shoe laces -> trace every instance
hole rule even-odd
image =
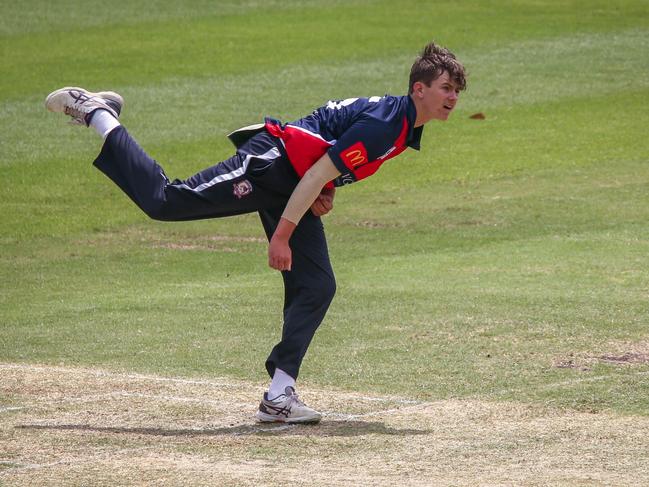
[[[70,106],[66,106],[64,110],[66,115],[71,116],[73,120],[70,122],[74,125],[85,125],[85,119],[86,113],[77,108]]]
[[[288,395],[289,403],[292,404],[297,404],[298,406],[305,407],[305,403],[301,400],[296,392],[293,392],[289,397]]]

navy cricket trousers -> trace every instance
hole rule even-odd
[[[109,134],[94,165],[113,181],[153,220],[176,221],[216,218],[258,211],[268,240],[273,235],[288,199],[298,182],[298,177],[279,147],[280,142],[265,131],[254,136],[240,146],[234,156],[187,179],[170,181],[160,166],[140,148],[124,127],[119,126]],[[329,257],[323,226],[320,218],[307,211],[289,241],[292,252],[292,270],[282,272],[285,291],[283,314],[284,320],[281,341],[273,348],[266,362],[266,369],[272,378],[276,367],[297,379],[302,361],[316,330],[322,321],[335,293],[335,280]]]

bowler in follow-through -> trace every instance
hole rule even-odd
[[[236,131],[228,135],[236,147],[236,155],[185,180],[170,180],[159,164],[144,152],[119,121],[124,101],[119,94],[109,91],[93,93],[81,88],[66,87],[51,93],[46,100],[46,109],[71,116],[74,124],[93,127],[105,140],[94,165],[112,180],[152,219],[166,221],[195,220],[258,212],[269,242],[268,257],[270,266],[282,272],[285,294],[283,313],[284,321],[281,340],[272,350],[265,364],[271,379],[268,391],[264,394],[255,417],[262,422],[311,423],[321,420],[321,414],[305,405],[296,394],[295,385],[304,355],[333,298],[336,287],[321,217],[332,210],[336,188],[361,180],[375,173],[384,162],[410,147],[419,151],[424,124],[432,120],[446,120],[455,107],[460,93],[466,86],[464,67],[448,49],[429,43],[411,66],[408,95],[348,99],[329,102],[304,118],[285,124],[272,118]]]

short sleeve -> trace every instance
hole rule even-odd
[[[335,144],[328,150],[328,154],[336,167],[340,172],[342,177],[347,176],[355,181],[361,179],[359,169],[365,167],[380,158],[391,145],[393,139],[391,127],[386,122],[369,117],[364,117],[359,119],[339,137]]]

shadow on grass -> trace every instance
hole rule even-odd
[[[65,431],[74,431],[116,434],[130,434],[169,437],[233,436],[255,435],[318,436],[334,436],[349,437],[373,434],[405,436],[424,435],[431,434],[433,431],[406,428],[400,429],[387,426],[383,423],[352,420],[348,421],[334,420],[326,420],[318,424],[313,425],[305,424],[301,425],[280,423],[251,425],[247,424],[227,427],[196,429],[178,429],[147,427],[121,427],[117,426],[107,427],[84,424],[69,424],[53,425],[31,424],[17,425],[18,429]]]

